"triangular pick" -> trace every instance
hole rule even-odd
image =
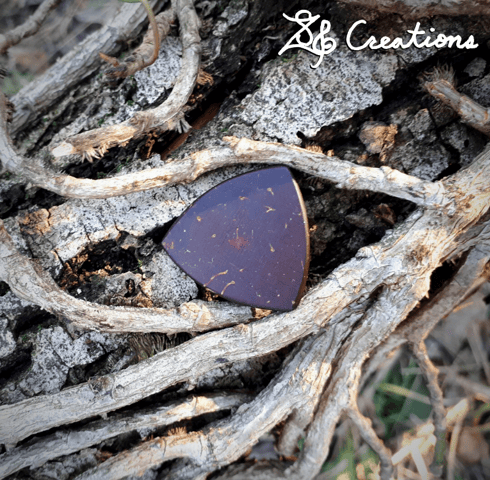
[[[301,193],[288,168],[284,167],[273,167],[241,175],[219,184],[195,201],[174,224],[163,240],[163,246],[172,259],[190,276],[198,283],[229,300],[260,308],[278,310],[293,310],[300,298],[305,284],[309,261],[309,242],[307,218]]]

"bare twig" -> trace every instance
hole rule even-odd
[[[29,446],[20,446],[0,455],[0,479],[28,466],[34,468],[39,467],[48,461],[63,455],[67,455],[85,448],[98,444],[107,439],[136,430],[150,432],[156,428],[178,422],[182,420],[213,412],[235,408],[252,399],[251,397],[243,394],[235,394],[221,395],[216,394],[212,395],[192,397],[157,409],[125,414],[113,415],[107,420],[95,421],[76,429],[59,432],[30,441]]]
[[[447,480],[455,480],[455,470],[456,456],[459,438],[462,430],[463,424],[463,420],[459,420],[456,424],[453,430],[450,443],[448,456],[447,475]]]
[[[338,187],[382,192],[411,201],[419,205],[434,208],[450,207],[449,197],[445,195],[444,183],[424,181],[388,167],[375,168],[359,166],[352,163],[296,147],[229,137],[230,148],[225,147],[197,152],[182,160],[171,162],[162,167],[106,179],[93,180],[89,179],[79,179],[66,175],[47,172],[43,166],[30,163],[16,153],[9,139],[0,127],[0,147],[5,153],[4,165],[7,170],[25,175],[31,183],[55,192],[61,195],[78,198],[107,198],[151,189],[159,187],[191,182],[204,173],[222,167],[244,163],[275,164],[283,164],[334,182]],[[456,207],[452,206],[451,211]]]
[[[24,23],[5,34],[0,34],[0,55],[4,54],[8,49],[22,41],[23,39],[33,35],[39,30],[44,21],[51,11],[55,9],[61,2],[61,0],[44,0],[34,13]]]
[[[345,315],[349,313],[348,306],[370,295],[380,286],[397,286],[393,296],[385,305],[386,311],[372,317],[380,321],[367,332],[362,329],[355,331],[355,339],[360,331],[365,335],[358,342],[364,356],[387,337],[415,305],[428,293],[431,273],[443,261],[462,248],[461,240],[465,233],[468,246],[475,242],[469,232],[490,207],[487,179],[490,173],[490,150],[486,149],[468,168],[457,173],[442,182],[459,206],[458,212],[448,216],[428,210],[414,212],[403,224],[377,244],[361,249],[356,257],[337,269],[324,281],[309,292],[294,311],[270,316],[247,325],[241,325],[202,335],[178,347],[161,353],[137,365],[115,374],[102,377],[96,382],[79,385],[50,396],[40,396],[0,408],[0,441],[10,444],[40,431],[116,409],[150,395],[178,382],[195,377],[215,367],[218,359],[226,358],[229,362],[262,355],[279,349],[305,336],[315,332],[330,319],[347,308]],[[322,440],[317,442],[323,445],[323,434],[328,429],[321,427]],[[82,409],[80,399],[85,399]],[[340,370],[341,377],[347,372]],[[7,277],[4,269],[1,276]],[[355,367],[360,369],[362,362]],[[313,456],[320,459],[321,454]]]
[[[462,376],[449,373],[447,377],[446,381],[456,383],[462,387],[467,391],[471,392],[474,396],[482,401],[490,402],[490,387],[486,386],[481,383],[474,381]]]
[[[181,69],[172,92],[166,101],[158,107],[142,112],[138,112],[130,119],[120,124],[97,129],[71,137],[53,150],[54,156],[61,156],[71,154],[80,154],[88,158],[99,158],[110,148],[117,145],[125,145],[129,140],[143,135],[152,129],[161,132],[169,130],[186,131],[190,128],[184,118],[183,109],[194,88],[199,70],[201,47],[199,33],[199,21],[191,0],[176,0],[174,8],[180,24],[183,53]]]
[[[121,64],[116,58],[100,53],[101,58],[113,66],[105,72],[108,77],[115,78],[125,78],[154,63],[157,59],[161,40],[166,38],[170,31],[173,22],[175,18],[175,12],[172,8],[157,15],[151,23],[152,29],[145,34],[142,44],[129,56]]]
[[[33,302],[50,312],[69,319],[80,328],[109,332],[159,332],[163,333],[196,332],[233,325],[244,322],[252,318],[251,308],[226,303],[197,301],[186,303],[171,309],[105,306],[77,299],[60,289],[50,276],[39,268],[30,260],[19,253],[0,219],[0,278],[9,284],[13,292],[19,297]]]
[[[485,350],[484,344],[482,346],[480,327],[481,329],[481,325],[478,321],[478,323],[472,323],[469,327],[468,336],[467,336],[470,347],[474,357],[476,361],[484,371],[487,383],[490,384],[490,367]]]
[[[391,451],[389,450],[379,438],[372,426],[372,421],[361,414],[356,404],[352,402],[347,412],[349,417],[354,423],[360,431],[361,435],[364,439],[379,456],[381,464],[380,476],[381,480],[390,480],[393,474],[392,455]]]
[[[415,357],[419,366],[420,367],[427,382],[427,386],[429,391],[432,407],[434,421],[436,441],[434,459],[431,468],[434,475],[441,476],[444,464],[446,445],[446,412],[443,403],[443,393],[438,383],[438,377],[439,371],[429,359],[424,341],[415,344],[411,344],[411,350]]]
[[[13,136],[27,125],[32,124],[38,117],[62,98],[67,91],[98,70],[102,66],[102,61],[98,55],[99,51],[114,53],[121,48],[121,43],[139,31],[145,24],[147,20],[145,11],[137,4],[120,3],[112,20],[106,25],[89,36],[74,49],[67,54],[43,74],[34,80],[11,99],[15,106],[15,110],[10,125],[10,131]],[[149,0],[154,9],[158,9],[163,4],[164,0]]]
[[[428,75],[424,85],[425,89],[433,96],[452,108],[457,113],[461,116],[461,120],[465,123],[487,135],[490,136],[490,109],[483,107],[467,96],[458,92],[453,85],[450,79],[445,78],[447,76],[445,71],[436,70],[434,73]]]
[[[114,480],[130,475],[137,475],[146,469],[158,466],[164,461],[174,458],[188,457],[203,470],[210,471],[232,462],[244,454],[250,447],[256,443],[261,435],[270,430],[288,415],[292,408],[299,407],[316,399],[320,394],[331,371],[331,363],[339,346],[331,346],[334,335],[330,330],[306,339],[290,355],[281,371],[261,393],[250,403],[242,406],[231,418],[220,421],[208,427],[202,432],[194,432],[171,437],[160,438],[142,444],[133,450],[119,454],[93,469],[82,474],[78,479],[110,478]],[[223,443],[222,438],[227,438],[227,442]],[[192,479],[196,476],[194,469]]]

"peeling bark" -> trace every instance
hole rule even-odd
[[[245,121],[236,128],[243,133],[194,148],[179,160],[168,160],[165,166],[107,179],[80,179],[54,171],[40,155],[32,160],[21,156],[13,145],[6,128],[7,101],[1,94],[0,148],[3,166],[34,185],[70,198],[108,198],[161,187],[190,183],[206,172],[226,166],[246,164],[284,164],[344,189],[376,192],[413,203],[418,208],[399,224],[389,206],[384,206],[385,219],[392,227],[379,242],[360,248],[354,258],[337,267],[310,289],[293,312],[257,314],[250,309],[221,302],[197,300],[169,309],[110,307],[77,299],[64,292],[24,249],[14,218],[0,223],[0,280],[6,282],[14,294],[70,322],[68,331],[78,328],[112,332],[190,332],[196,337],[124,369],[83,381],[52,395],[40,395],[0,407],[0,440],[9,450],[0,456],[0,477],[97,444],[126,432],[160,426],[212,412],[231,410],[230,415],[194,431],[176,431],[143,441],[82,473],[78,478],[119,478],[141,474],[171,459],[181,459],[172,465],[168,479],[177,480],[201,480],[245,455],[261,436],[282,424],[278,447],[281,454],[298,456],[294,463],[231,470],[223,478],[278,478],[304,480],[316,478],[329,452],[336,425],[342,417],[349,416],[363,438],[381,457],[381,479],[392,477],[392,456],[356,404],[364,370],[370,373],[390,351],[408,341],[427,379],[434,411],[434,432],[437,437],[435,471],[440,471],[445,443],[445,415],[436,369],[428,357],[423,341],[435,324],[489,278],[490,240],[490,149],[489,145],[467,168],[447,177],[444,167],[438,181],[428,181],[386,166],[369,167],[302,148],[248,139],[254,130]],[[74,136],[55,150],[55,156],[76,152],[93,158],[104,154],[107,149],[156,130],[185,128],[184,109],[196,82],[200,54],[199,21],[190,0],[176,1],[184,49],[183,67],[169,100],[158,107],[137,114],[131,121]],[[175,386],[192,389],[202,377],[244,360],[248,361],[290,347],[284,363],[260,393],[200,396],[142,412],[111,413]],[[448,79],[428,78],[424,87],[430,94],[455,109],[468,125],[488,135],[488,109],[459,94]],[[417,121],[402,129],[390,124],[390,135],[385,148],[373,148],[371,138],[362,137],[371,154],[382,153],[381,163],[388,162],[400,139],[397,132],[423,137],[432,127],[430,113],[421,111]],[[257,7],[231,2],[220,18],[230,23],[216,26],[217,39]],[[447,260],[462,263],[452,279],[429,299],[431,276]],[[414,14],[438,12],[439,4],[398,1],[395,6]],[[59,91],[31,114],[14,117],[13,132],[59,98]],[[359,112],[359,119],[345,119],[345,130],[352,129],[357,120],[372,126]],[[468,4],[454,2],[446,12],[466,12]],[[389,85],[392,73],[374,73],[385,79],[375,86]],[[65,428],[32,439],[27,437],[61,426]],[[131,238],[123,248],[139,248],[139,240]],[[484,9],[486,0],[472,5],[473,13]],[[385,2],[376,8],[392,11],[395,3]],[[303,451],[296,452],[298,438],[305,436]],[[361,225],[366,215],[346,216]],[[93,72],[95,67],[84,59],[84,72]],[[91,51],[105,48],[98,42],[89,43]],[[41,98],[44,92],[34,85],[34,98]],[[65,427],[73,423],[90,420],[82,426]],[[391,57],[381,67],[391,69]],[[360,164],[369,156],[354,156]],[[52,214],[45,209],[38,217]],[[35,234],[43,238],[42,227]],[[104,420],[91,419],[100,414]]]
[[[34,468],[42,465],[52,459],[78,451],[119,435],[137,430],[150,432],[159,427],[173,424],[182,420],[222,410],[232,409],[251,399],[243,394],[229,395],[214,395],[193,397],[177,403],[149,411],[145,411],[124,415],[115,415],[105,420],[94,421],[81,428],[59,432],[37,439],[31,440],[28,446],[17,447],[4,454],[0,455],[0,477],[2,478],[26,467]]]
[[[180,25],[183,50],[181,72],[169,97],[163,104],[156,108],[137,113],[129,120],[118,125],[101,128],[77,135],[64,142],[53,150],[54,156],[60,156],[72,154],[80,154],[88,158],[99,158],[110,148],[116,145],[125,145],[130,139],[139,137],[151,130],[157,130],[161,133],[168,130],[176,130],[180,133],[187,131],[190,127],[185,120],[183,110],[195,86],[199,70],[201,49],[199,33],[199,21],[191,0],[176,0],[174,9]]]
[[[386,288],[398,288],[390,293],[398,300],[392,304],[387,301],[386,308],[396,308],[397,315],[389,316],[381,315],[374,323],[382,322],[383,328],[374,328],[378,336],[364,336],[372,345],[357,344],[365,347],[354,366],[359,370],[367,353],[384,340],[427,293],[431,273],[443,261],[451,257],[461,245],[457,240],[490,208],[490,193],[487,186],[487,177],[490,173],[490,149],[488,148],[466,169],[442,181],[453,202],[456,198],[461,208],[450,216],[428,210],[414,212],[405,223],[378,244],[360,250],[355,258],[338,268],[323,282],[308,293],[293,312],[272,315],[262,320],[204,335],[117,374],[99,378],[95,385],[81,385],[52,396],[33,398],[11,406],[0,407],[0,418],[6,418],[0,425],[0,441],[11,444],[38,432],[105,412],[127,405],[176,383],[208,371],[214,366],[217,358],[226,357],[229,362],[275,351],[315,331],[353,302],[369,295],[382,285]],[[11,254],[2,246],[2,258],[7,259]],[[150,371],[159,371],[158,375],[150,375]],[[7,278],[5,268],[1,278]],[[229,345],[224,353],[222,345]],[[85,407],[80,409],[81,400]]]
[[[51,69],[29,84],[29,88],[20,92],[11,99],[16,108],[9,126],[11,135],[16,134],[23,128],[31,124],[63,97],[69,89],[98,70],[102,64],[102,60],[98,57],[98,52],[115,53],[120,47],[120,42],[132,37],[142,28],[147,19],[145,11],[137,4],[121,3],[110,24],[95,32],[84,40],[77,48],[66,55]],[[163,0],[151,0],[150,4],[156,9],[163,4]]]
[[[17,251],[1,220],[0,221],[0,278],[8,283],[18,297],[35,303],[45,310],[68,319],[81,328],[107,332],[125,333],[130,332],[159,332],[163,333],[198,332],[224,327],[245,322],[252,317],[251,308],[220,303],[192,302],[184,304],[174,309],[150,309],[104,306],[76,299],[60,289],[50,276]]]

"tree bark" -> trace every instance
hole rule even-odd
[[[168,22],[160,34],[166,61],[111,84],[101,82],[99,51],[116,56],[120,38],[135,37],[144,24],[143,7],[123,4],[111,26],[97,31],[12,100],[17,110],[9,119],[9,101],[1,94],[0,147],[3,174],[0,195],[5,205],[13,198],[0,221],[0,332],[6,347],[0,347],[0,371],[6,378],[0,385],[0,479],[29,467],[54,471],[51,460],[95,447],[98,456],[71,471],[71,478],[124,478],[155,470],[159,478],[202,479],[223,468],[222,478],[283,478],[300,480],[318,478],[340,421],[347,416],[365,441],[379,456],[381,479],[394,477],[393,457],[357,400],[364,381],[392,351],[407,343],[417,360],[429,389],[434,414],[435,456],[432,468],[439,475],[447,466],[446,446],[447,416],[437,368],[429,358],[424,341],[434,326],[490,279],[490,160],[488,106],[478,93],[490,84],[482,52],[422,50],[353,52],[340,45],[315,71],[306,52],[279,58],[278,51],[298,29],[281,16],[311,6],[248,2],[194,2],[177,0],[169,6],[153,0],[154,12],[177,18],[178,28],[173,34]],[[174,219],[202,193],[233,176],[271,163],[289,166],[303,191],[311,228],[312,258],[307,291],[296,309],[285,313],[265,311],[221,301],[175,269],[160,244]],[[486,13],[484,3],[455,2],[443,14],[462,16],[456,20],[433,19],[468,35],[474,26],[472,16]],[[263,465],[239,465],[253,446],[272,431],[284,460]],[[392,18],[383,15],[397,7],[418,19],[423,15],[443,15],[440,4],[398,2],[375,5],[380,25]],[[333,28],[341,39],[359,11],[343,4],[374,7],[368,2],[342,0],[321,12],[339,16]],[[415,71],[435,67],[443,60],[467,69],[460,87],[441,68],[423,76],[423,89],[414,87]],[[114,345],[112,334],[143,334],[150,345],[146,357]],[[451,273],[437,287],[434,280],[443,264]],[[137,337],[120,336],[117,345],[138,344]],[[477,39],[482,45],[490,39],[490,29],[482,29]],[[45,367],[57,380],[35,377]],[[167,67],[165,88],[157,84]],[[412,25],[408,21],[400,27],[400,34]]]

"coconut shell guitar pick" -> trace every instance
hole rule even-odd
[[[273,167],[241,175],[220,184],[203,195],[188,208],[170,229],[163,241],[163,246],[172,259],[190,276],[198,283],[227,299],[239,303],[261,308],[287,311],[293,309],[301,297],[305,284],[309,261],[309,240],[307,218],[301,193],[288,168],[284,167]]]

